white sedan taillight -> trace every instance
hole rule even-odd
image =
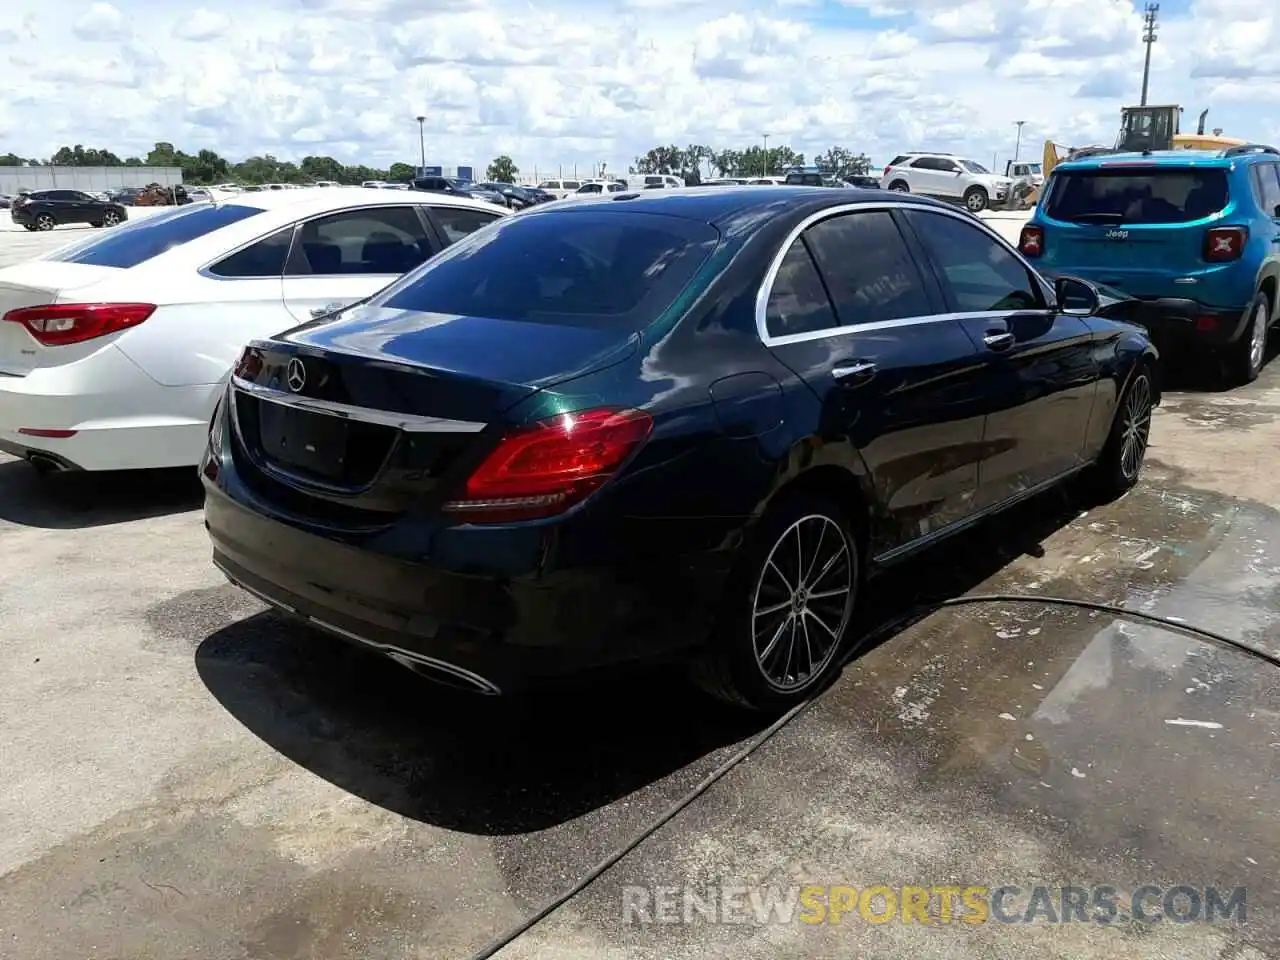
[[[46,346],[68,345],[82,342],[124,330],[142,323],[156,311],[155,304],[129,303],[90,303],[86,304],[49,304],[17,308],[6,313],[2,321],[21,323],[37,341]]]

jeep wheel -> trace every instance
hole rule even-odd
[[[1265,293],[1259,292],[1246,310],[1247,324],[1239,339],[1228,346],[1224,357],[1226,377],[1231,385],[1243,385],[1256,380],[1262,368],[1265,354],[1270,313],[1270,302]]]
[[[965,193],[963,198],[966,208],[973,213],[977,213],[987,209],[989,204],[989,197],[987,191],[981,187],[971,187]]]

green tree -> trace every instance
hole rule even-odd
[[[842,179],[854,176],[866,175],[871,168],[871,161],[864,153],[854,154],[851,150],[838,146],[834,146],[816,158],[816,163],[822,171]]]
[[[636,173],[643,174],[680,174],[685,168],[686,161],[684,151],[674,144],[666,146],[661,146],[650,149],[643,157],[637,158],[635,169]]]
[[[406,182],[412,180],[416,173],[416,167],[402,162],[398,162],[390,165],[388,172],[388,179],[399,182]]]
[[[486,171],[486,177],[488,181],[514,184],[519,175],[519,169],[509,155],[500,155],[489,164]]]

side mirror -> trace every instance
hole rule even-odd
[[[1060,276],[1055,281],[1055,294],[1059,313],[1080,317],[1094,316],[1099,308],[1100,296],[1098,289],[1086,280],[1070,276]]]

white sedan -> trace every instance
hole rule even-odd
[[[243,344],[311,320],[369,296],[448,245],[509,212],[484,201],[413,191],[391,196],[387,191],[355,188],[243,193],[227,201],[178,206],[0,271],[0,450],[27,460],[43,470],[104,470],[196,466],[202,453],[215,402]]]

